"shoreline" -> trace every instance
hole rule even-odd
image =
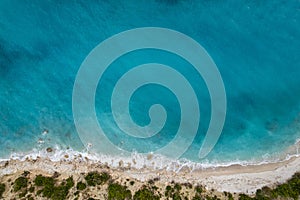
[[[120,167],[111,167],[104,163],[95,162],[85,158],[79,158],[71,160],[65,159],[58,161],[52,161],[48,158],[41,158],[37,157],[36,159],[28,158],[24,160],[16,160],[12,159],[0,162],[0,175],[1,179],[6,176],[14,174],[19,174],[25,171],[30,171],[36,174],[39,173],[49,175],[57,172],[61,174],[65,177],[77,174],[85,173],[93,171],[101,171],[105,170],[117,179],[122,180],[130,179],[140,181],[141,183],[158,178],[161,185],[167,185],[174,181],[178,183],[189,183],[193,185],[201,185],[207,189],[205,190],[214,190],[218,192],[244,193],[251,195],[255,194],[256,190],[265,186],[272,187],[284,182],[290,178],[297,172],[300,171],[300,157],[294,156],[288,160],[280,162],[257,165],[251,165],[243,166],[238,164],[224,167],[197,169],[192,170],[187,167],[182,168],[176,172],[165,169],[153,169],[145,167],[139,169],[123,166],[119,163]]]

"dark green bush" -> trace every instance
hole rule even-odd
[[[176,192],[172,195],[172,199],[175,200],[182,200],[182,199],[179,193],[177,192]]]
[[[97,172],[90,172],[86,175],[85,180],[86,180],[88,185],[91,186],[101,185],[107,182],[111,177],[108,173],[104,172],[101,173],[101,174]]]
[[[41,193],[42,195],[43,190],[38,190],[36,194],[39,196]]]
[[[295,173],[292,177],[288,182],[288,183],[293,191],[294,191],[294,195],[295,195],[293,198],[297,197],[296,198],[300,195],[300,173]]]
[[[174,186],[174,188],[176,191],[180,191],[182,188],[180,184],[176,183]]]
[[[54,200],[65,200],[67,198],[68,192],[68,187],[66,186],[59,185],[61,186],[54,187],[53,190],[53,194],[51,195],[51,199]]]
[[[41,187],[43,188],[37,192],[37,196],[38,195],[42,194],[43,196],[52,200],[64,200],[67,198],[69,191],[74,185],[74,181],[72,177],[70,177],[64,181],[58,186],[55,185],[56,181],[53,177],[46,177],[41,175],[37,175],[34,181],[34,182],[36,186]]]
[[[227,193],[228,195],[228,200],[234,200],[233,195],[231,193]]]
[[[28,200],[34,200],[34,198],[32,197],[28,197]]]
[[[1,183],[0,186],[0,198],[2,198],[3,193],[4,193],[6,188],[5,184]]]
[[[174,190],[169,184],[167,187],[166,185],[165,192],[165,196],[167,197],[171,197],[172,193],[173,195]]]
[[[42,191],[42,193],[44,197],[51,198],[51,197],[54,192],[54,187],[55,189],[54,185],[48,184],[50,185],[45,185]]]
[[[72,188],[74,186],[74,182],[73,177],[68,177],[70,178],[66,179],[66,186],[68,189],[68,190]]]
[[[38,186],[54,186],[55,181],[54,178],[50,177],[46,177],[41,175],[37,175],[34,181],[35,185]]]
[[[196,193],[200,195],[200,194],[204,192],[204,190],[202,186],[196,186],[195,189]]]
[[[281,197],[282,198],[288,198],[299,199],[300,191],[300,173],[296,173],[292,176],[293,177],[286,182],[286,183],[278,185],[275,189],[271,190],[270,188],[266,187],[262,188],[261,193],[258,189],[258,194],[255,196],[257,196],[261,199],[273,199]]]
[[[32,193],[34,192],[35,188],[33,186],[29,188],[29,192]]]
[[[252,198],[245,194],[240,194],[239,196],[239,200],[252,200]]]
[[[130,190],[128,190],[126,186],[122,186],[122,185],[115,183],[113,183],[108,186],[108,200],[128,200],[132,198],[132,195]]]
[[[261,189],[258,189],[256,192],[256,194],[255,199],[260,200],[270,200],[271,199],[265,190]]]
[[[28,187],[27,186],[28,182],[27,178],[23,177],[20,177],[16,179],[14,183],[14,190],[15,192],[20,190],[20,189]]]
[[[294,191],[291,186],[287,183],[283,183],[285,184],[281,184],[277,186],[275,190],[273,190],[273,195],[276,199],[279,195],[280,197],[284,197],[286,198],[291,197],[295,199],[299,199],[297,198],[299,194],[298,195],[297,191]]]
[[[154,192],[149,189],[145,187],[143,187],[134,194],[133,200],[158,200],[160,199],[159,196],[155,195]]]
[[[26,190],[28,189],[26,189],[22,191],[19,195],[20,198],[25,197],[28,191]]]
[[[79,190],[83,190],[86,189],[86,184],[82,182],[78,182],[76,187],[78,191]]]
[[[192,200],[203,200],[205,198],[200,197],[202,196],[196,195],[195,195]]]
[[[51,198],[52,194],[53,194],[54,190],[55,181],[54,178],[50,177],[46,177],[41,175],[37,175],[34,181],[35,185],[39,187],[43,187],[43,189],[38,191],[38,196],[41,192],[42,193],[44,197]]]

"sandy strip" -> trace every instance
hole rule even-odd
[[[21,172],[25,170],[51,174],[58,172],[65,176],[97,170],[106,170],[119,179],[136,179],[142,181],[146,181],[160,176],[160,182],[164,185],[174,181],[182,183],[188,182],[195,185],[200,184],[204,186],[208,189],[214,189],[221,192],[226,191],[234,193],[244,193],[251,194],[255,193],[256,189],[266,186],[270,186],[270,187],[283,182],[290,178],[295,172],[300,171],[300,157],[295,157],[283,162],[251,166],[234,165],[227,167],[220,167],[212,169],[207,169],[192,171],[188,169],[183,169],[177,173],[164,170],[152,170],[144,168],[139,170],[131,168],[120,168],[112,169],[105,165],[87,161],[78,161],[80,160],[54,162],[48,159],[43,159],[39,158],[35,160],[29,159],[23,161],[13,160],[0,162],[0,176]]]

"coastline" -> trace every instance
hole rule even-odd
[[[256,190],[266,186],[271,188],[289,179],[294,174],[300,170],[300,157],[296,156],[292,157],[288,160],[276,163],[272,163],[257,165],[249,165],[245,166],[239,165],[233,165],[225,167],[208,168],[191,170],[184,167],[180,170],[176,172],[163,169],[152,169],[145,167],[138,169],[131,167],[122,166],[121,162],[119,167],[109,167],[107,164],[93,161],[85,157],[77,157],[76,159],[68,160],[68,156],[66,154],[64,159],[57,161],[52,161],[47,158],[41,158],[37,157],[36,159],[28,158],[24,160],[16,160],[12,159],[0,162],[0,174],[1,180],[8,176],[15,175],[19,175],[25,171],[29,171],[34,174],[50,175],[56,172],[60,173],[63,177],[74,176],[93,171],[107,171],[113,178],[122,182],[128,179],[137,181],[142,184],[150,180],[159,179],[158,183],[164,187],[172,182],[181,183],[188,183],[194,185],[202,185],[208,191],[215,191],[216,194],[224,192],[224,191],[234,193],[243,193],[251,195],[255,194]]]

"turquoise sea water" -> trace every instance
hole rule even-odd
[[[85,149],[80,141],[73,121],[72,108],[72,91],[77,71],[85,58],[92,49],[107,38],[122,31],[140,27],[162,27],[177,30],[193,38],[205,48],[217,65],[224,81],[227,97],[227,116],[223,132],[213,151],[205,158],[205,162],[229,163],[235,161],[260,161],[276,158],[300,137],[300,4],[299,0],[283,1],[201,1],[179,0],[133,1],[99,1],[93,0],[62,1],[50,0],[44,1],[32,0],[28,1],[0,0],[0,158],[7,158],[13,153],[29,152],[33,149],[43,149],[57,146],[62,149],[71,148],[80,151]],[[199,131],[192,145],[182,157],[198,162],[197,155],[209,123],[210,115],[210,101],[208,92],[204,82],[183,60],[170,53],[154,50],[146,50],[133,52],[120,58],[113,63],[97,87],[96,108],[98,118],[109,138],[113,143],[129,151],[146,152],[160,148],[173,138],[178,126],[180,116],[178,100],[165,88],[155,85],[143,87],[135,93],[131,100],[130,109],[134,121],[141,125],[146,125],[149,121],[147,114],[149,106],[155,103],[162,103],[169,114],[166,125],[159,135],[148,140],[136,141],[121,132],[116,126],[111,115],[110,98],[113,86],[124,71],[118,69],[118,65],[122,65],[124,70],[143,63],[152,62],[164,63],[174,67],[187,77],[197,93],[201,109],[201,119]],[[42,134],[46,129],[49,134]]]

